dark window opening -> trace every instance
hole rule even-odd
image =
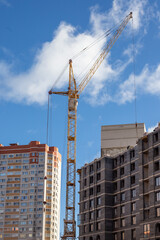
[[[125,201],[125,193],[121,193],[121,201]]]
[[[93,176],[91,176],[90,179],[90,184],[93,183]]]
[[[131,184],[135,184],[135,175],[133,176],[131,176]]]
[[[114,179],[117,178],[117,170],[113,171],[113,177]]]
[[[155,171],[158,171],[160,169],[159,162],[160,161],[158,161],[154,163],[154,167]]]
[[[101,185],[98,185],[97,188],[97,192],[98,194],[101,190]]]
[[[120,183],[120,187],[123,188],[124,188],[124,180],[121,180]]]
[[[136,240],[136,229],[132,229],[131,232],[131,234],[132,240]]]
[[[99,240],[100,240],[100,236],[98,235],[96,239]]]
[[[100,205],[101,203],[101,197],[98,197],[97,200],[97,205]]]
[[[153,141],[154,143],[158,141],[158,132],[154,134],[153,137]]]
[[[101,173],[98,173],[97,176],[97,180],[98,182],[101,178]]]
[[[121,155],[120,158],[120,163],[124,163],[124,155]]]
[[[149,209],[148,209],[144,211],[144,219],[149,219]]]
[[[117,167],[117,159],[114,159],[114,167]]]
[[[131,166],[131,171],[134,171],[135,169],[135,163],[132,163]]]
[[[157,147],[153,149],[153,156],[156,157],[159,155],[159,148]]]
[[[130,157],[131,159],[135,157],[135,150],[131,150],[130,153]]]
[[[120,168],[120,175],[123,175],[124,173],[124,167]]]
[[[91,195],[93,195],[93,188],[90,188],[89,193]]]
[[[156,227],[155,231],[156,229],[156,234],[159,235],[160,233],[160,223],[157,223],[155,227]]]
[[[93,165],[94,164],[90,165],[90,173],[93,172]]]
[[[117,190],[117,183],[114,183],[113,187],[114,185],[114,191]]]
[[[97,169],[100,169],[101,167],[101,162],[99,160],[97,163]]]

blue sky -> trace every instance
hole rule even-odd
[[[133,36],[134,34],[135,76],[137,99],[137,122],[145,122],[147,129],[152,128],[160,121],[159,115],[160,91],[160,49],[159,45],[160,39],[160,2],[155,0],[150,1],[144,0],[115,0],[109,1],[101,0],[97,1],[84,0],[86,1],[74,0],[66,1],[48,0],[44,1],[40,0],[0,0],[0,110],[1,114],[0,123],[0,142],[4,145],[14,142],[27,145],[31,140],[38,140],[42,143],[46,143],[47,93],[54,83],[54,90],[67,89],[68,79],[68,68],[64,73],[63,77],[55,84],[57,78],[70,58],[92,42],[105,31],[117,24],[131,11],[133,12],[133,26],[131,20],[101,66],[80,97],[78,108],[77,149],[77,169],[100,155],[100,135],[101,125],[135,123],[135,118],[133,46]],[[62,96],[53,96],[50,108],[51,114],[49,128],[49,144],[57,146],[63,158],[62,174],[65,176],[67,117],[67,98]],[[73,62],[73,67],[76,80],[80,82],[79,75],[86,67],[91,60],[102,50],[103,46],[108,39],[104,39],[82,56]],[[65,196],[65,178],[63,176],[62,193],[62,200]],[[62,202],[61,221],[64,216],[64,206]],[[61,224],[61,233],[64,228]]]

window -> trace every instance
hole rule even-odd
[[[97,205],[101,205],[101,197],[98,197],[97,200]]]
[[[160,186],[160,177],[156,177],[155,180],[155,184],[156,186]]]
[[[136,223],[136,216],[132,216],[131,219],[132,226],[133,225],[137,224]]]
[[[131,176],[131,184],[135,184],[135,175],[133,176]]]
[[[131,192],[131,196],[132,198],[136,197],[136,189],[132,189]]]
[[[97,193],[100,193],[101,189],[101,185],[97,185]]]
[[[118,240],[118,237],[116,232],[114,235],[114,240]]]
[[[124,214],[125,212],[125,205],[121,206],[121,214]]]
[[[134,171],[135,169],[135,163],[131,163],[131,171]]]
[[[121,240],[122,240],[126,239],[124,237],[124,232],[121,232]]]
[[[85,214],[84,212],[83,217],[84,223],[86,220],[86,212]]]
[[[156,216],[159,217],[160,217],[160,207],[157,207],[156,210]]]
[[[95,207],[94,206],[94,202],[92,198],[89,202],[90,209],[91,208]]]
[[[90,165],[90,173],[94,172],[93,171],[93,165],[94,164]]]
[[[94,219],[94,212],[92,210],[89,214],[89,218],[90,220]]]
[[[156,192],[156,201],[159,201],[160,199],[160,192]]]
[[[117,178],[117,170],[114,170],[113,173],[113,177],[114,179]]]
[[[144,211],[144,219],[148,219],[149,217],[149,211],[150,213],[149,209],[145,210]]]
[[[87,230],[87,226],[85,225],[84,225],[84,232],[85,234]]]
[[[118,215],[117,214],[117,208],[114,208],[114,216]]]
[[[121,227],[125,227],[125,219],[123,219],[125,218],[121,219]]]
[[[135,240],[136,238],[136,229],[132,229],[131,232],[131,236],[132,240]]]
[[[90,184],[94,183],[93,182],[93,176],[91,176],[90,179]]]
[[[89,194],[92,195],[93,195],[93,188],[90,188],[89,190]]]
[[[150,231],[150,224],[145,224],[144,227],[144,237],[149,237]]]
[[[101,222],[97,222],[97,227],[96,225],[97,230],[101,230]]]
[[[117,183],[114,183],[113,186],[114,190],[117,190]]]
[[[117,159],[114,159],[114,167],[117,167]]]
[[[89,224],[89,231],[92,232],[93,232],[93,223],[91,224]]]
[[[124,167],[120,168],[120,175],[123,175],[124,173]]]
[[[101,173],[98,173],[97,176],[97,180],[98,182],[101,178]]]
[[[101,167],[101,162],[99,160],[97,163],[97,169],[100,169]]]
[[[158,141],[158,132],[154,134],[153,135],[153,141],[154,143]]]
[[[125,201],[125,193],[121,193],[121,201]]]
[[[87,179],[84,179],[84,186],[88,185],[87,184]]]
[[[130,157],[131,159],[135,157],[135,150],[131,150],[130,153]]]
[[[132,202],[134,203],[131,203],[131,210],[132,212],[136,210],[136,202]]]
[[[120,183],[120,187],[123,188],[124,188],[124,180],[121,180]]]
[[[117,195],[115,195],[114,198],[114,203],[118,202],[117,201]]]
[[[114,228],[118,228],[118,221],[116,219],[114,222]]]
[[[87,209],[87,202],[84,202],[84,209]]]
[[[121,155],[120,158],[120,163],[124,163],[124,155]]]
[[[160,161],[158,161],[154,163],[154,167],[155,171],[158,171],[160,169],[159,162]]]
[[[97,212],[97,218],[101,217],[101,209],[98,209]]]
[[[159,148],[157,147],[156,146],[153,150],[153,156],[156,157],[159,155]]]
[[[86,189],[84,192],[84,199],[86,196]]]

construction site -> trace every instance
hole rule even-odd
[[[101,34],[95,41],[91,43],[71,58],[65,68],[55,82],[60,81],[65,70],[69,71],[69,77],[67,89],[60,91],[55,90],[54,85],[48,92],[47,126],[46,143],[40,143],[39,141],[31,139],[27,144],[20,145],[17,143],[12,143],[8,146],[4,146],[0,143],[0,240],[57,240],[61,239],[66,240],[127,240],[160,239],[160,124],[150,132],[147,131],[144,123],[137,122],[137,116],[135,72],[133,72],[133,83],[134,101],[133,106],[135,118],[131,123],[121,124],[109,125],[101,125],[101,143],[100,156],[84,164],[79,163],[80,168],[77,169],[76,161],[77,157],[76,151],[78,147],[77,142],[77,122],[78,102],[84,90],[86,89],[114,46],[114,44],[118,44],[118,39],[123,36],[123,32],[129,22],[132,26],[134,17],[131,11],[128,15],[115,26]],[[67,128],[66,144],[67,154],[67,159],[64,159],[63,153],[59,151],[59,146],[49,146],[50,122],[50,109],[54,106],[51,104],[54,95],[61,95],[58,97],[67,97],[68,103],[66,128]],[[74,60],[104,39],[107,39],[100,54],[93,61],[92,65],[84,75],[81,80],[76,80],[74,72]],[[62,166],[66,162],[65,174],[66,180],[62,179]],[[134,37],[132,32],[133,65],[135,64],[134,59]],[[60,214],[64,214],[63,225],[60,219]],[[65,199],[61,199],[61,193],[65,194]],[[65,213],[60,211],[64,205]],[[78,195],[79,202],[75,201]],[[58,111],[66,111],[63,109],[58,109]]]

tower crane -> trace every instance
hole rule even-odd
[[[77,110],[78,100],[80,95],[91,79],[107,55],[118,38],[132,17],[132,11],[130,14],[126,16],[114,33],[112,37],[99,56],[87,74],[82,81],[78,87],[74,76],[72,64],[72,59],[69,60],[69,85],[67,91],[60,92],[56,92],[51,89],[49,92],[50,95],[53,94],[68,96],[68,122],[67,143],[67,163],[66,186],[66,204],[64,224],[64,233],[61,238],[65,240],[76,240],[76,232],[75,209],[75,196],[76,174],[76,138],[77,116]]]

